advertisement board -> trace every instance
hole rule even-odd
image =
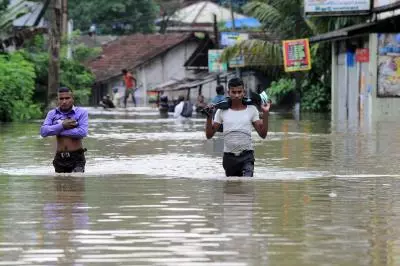
[[[368,12],[371,8],[371,0],[304,0],[305,15],[326,15],[327,13],[332,14],[336,14],[351,13],[356,15],[359,14],[364,14]]]
[[[356,62],[365,63],[369,62],[369,49],[367,48],[359,48],[357,49],[356,50]]]
[[[229,60],[229,67],[231,68],[240,67],[244,67],[245,65],[245,59],[244,55],[240,55],[240,56],[235,57]]]
[[[222,63],[220,59],[221,59],[221,55],[223,51],[224,50],[208,50],[208,66],[209,72],[218,72],[216,73],[222,72],[226,72],[228,68],[227,63]]]
[[[377,97],[400,97],[400,34],[378,34],[378,72]]]
[[[289,40],[283,41],[283,46],[284,68],[286,72],[305,71],[311,69],[311,60],[309,43],[309,39],[298,39],[296,40]]]
[[[229,32],[221,32],[220,37],[221,37],[220,40],[221,47],[227,47],[232,46],[236,43],[244,40],[248,40],[249,38],[249,34],[247,33]]]

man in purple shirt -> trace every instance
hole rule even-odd
[[[41,137],[56,136],[57,142],[57,150],[53,162],[56,173],[84,172],[86,162],[84,152],[87,150],[82,148],[82,139],[87,136],[88,130],[88,112],[82,108],[74,106],[74,101],[72,92],[69,88],[63,87],[58,90],[58,107],[48,112],[40,130]]]

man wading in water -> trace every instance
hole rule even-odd
[[[262,111],[262,120],[257,109],[254,105],[245,105],[243,100],[245,95],[245,91],[243,81],[238,78],[233,78],[228,83],[228,92],[230,99],[230,106],[224,110],[219,108],[215,114],[214,123],[212,120],[212,112],[208,112],[205,131],[207,139],[211,139],[221,126],[223,124],[224,147],[223,166],[225,170],[226,176],[247,176],[252,177],[254,170],[254,150],[251,137],[252,126],[254,127],[260,137],[264,139],[267,135],[268,129],[268,116],[271,103],[261,104],[260,108]]]
[[[48,112],[46,118],[41,126],[40,133],[42,137],[56,136],[57,142],[57,151],[54,158],[53,163],[56,172],[59,173],[84,172],[86,162],[84,152],[87,150],[82,148],[82,139],[87,136],[88,130],[88,112],[82,108],[74,106],[74,101],[72,92],[69,88],[63,87],[58,90],[58,107]]]

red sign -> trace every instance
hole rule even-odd
[[[311,65],[310,50],[309,43],[308,39],[300,39],[296,40],[289,40],[283,41],[283,47],[284,67],[286,72],[303,71],[311,69]]]
[[[356,62],[369,62],[369,49],[367,48],[360,48],[356,49]]]

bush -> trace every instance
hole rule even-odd
[[[87,105],[89,102],[89,97],[91,93],[91,87],[94,81],[94,75],[85,67],[76,60],[70,60],[64,58],[61,62],[61,69],[60,80],[61,86],[65,86],[73,90],[74,96],[75,104],[80,105]]]
[[[272,82],[268,90],[268,93],[274,103],[280,104],[283,99],[290,94],[290,93],[295,91],[295,79],[281,78],[280,80]]]
[[[307,84],[308,82],[303,83],[303,89],[304,93],[301,99],[301,109],[305,111],[316,112],[323,112],[330,111],[330,88],[325,86],[321,83]]]
[[[330,87],[324,85],[325,83],[320,80],[312,80],[308,77],[301,80],[303,80],[301,87],[301,108],[303,111],[316,112],[323,112],[330,111]],[[270,87],[268,93],[271,97],[274,103],[281,104],[289,98],[294,98],[289,96],[295,91],[296,84],[295,83],[295,79],[283,78],[276,82],[272,82]]]
[[[91,86],[94,81],[94,75],[84,66],[78,61],[73,59],[61,58],[60,69],[60,86],[66,86],[72,90],[74,94],[75,104],[80,105],[87,105],[89,102],[89,97],[91,93]],[[36,87],[42,87],[47,91],[48,77],[48,71],[49,57],[48,53],[44,52],[36,53],[30,53],[24,52],[25,57],[34,64],[34,67],[36,75]]]
[[[19,51],[11,54],[0,55],[0,121],[9,122],[7,121],[27,120],[40,117],[41,114],[39,105],[33,103],[32,98],[35,88],[35,78],[36,78],[34,66],[31,62],[27,61]]]

